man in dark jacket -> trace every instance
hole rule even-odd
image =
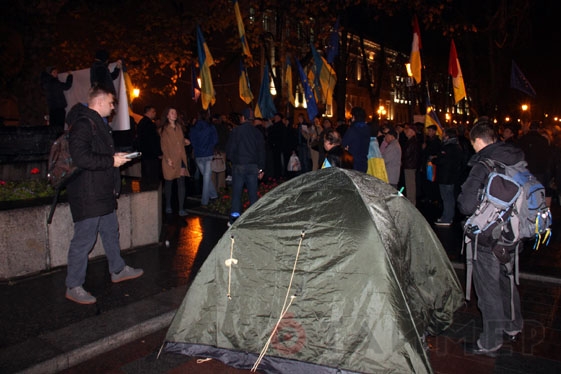
[[[144,115],[137,127],[136,147],[138,151],[142,152],[141,163],[141,173],[143,181],[146,181],[150,183],[159,183],[161,176],[161,160],[162,152],[160,142],[160,136],[157,130],[156,124],[154,121],[156,117],[156,109],[152,106],[146,106],[144,109]]]
[[[69,150],[75,165],[83,170],[67,186],[68,199],[74,224],[74,235],[70,243],[66,284],[66,298],[81,304],[93,304],[97,299],[83,288],[88,260],[88,255],[100,234],[108,262],[111,280],[115,283],[139,277],[144,273],[141,269],[134,269],[126,265],[120,254],[118,222],[115,210],[120,183],[119,167],[129,161],[124,154],[115,154],[111,130],[104,120],[114,110],[114,95],[98,86],[90,90],[88,98],[88,107],[77,103],[71,110],[68,116],[68,122],[71,126],[69,140]]]
[[[457,132],[456,128],[446,128],[443,135],[443,140],[440,153],[436,156],[432,157],[432,161],[436,166],[436,180],[439,186],[439,190],[443,205],[443,209],[441,217],[434,223],[438,226],[450,226],[454,218],[456,205],[455,200],[455,187],[460,181],[461,173],[463,169],[462,163],[463,157],[462,151],[457,138]]]
[[[41,74],[41,85],[45,93],[49,110],[49,125],[55,127],[60,132],[64,131],[64,126],[65,122],[67,102],[63,92],[71,88],[73,81],[73,76],[71,72],[68,73],[65,82],[61,82],[58,78],[58,69],[55,67],[49,67]]]
[[[502,264],[493,253],[492,249],[478,244],[476,250],[477,256],[473,261],[473,280],[478,299],[478,306],[482,314],[483,330],[475,344],[466,344],[466,352],[477,354],[494,355],[501,347],[503,343],[503,332],[510,342],[515,341],[523,326],[519,294],[516,286],[510,282],[509,274],[511,274],[515,256],[513,252],[508,263]],[[476,154],[470,159],[471,170],[468,177],[462,186],[461,192],[458,198],[458,207],[461,213],[468,216],[474,214],[478,206],[480,193],[484,187],[489,171],[485,164],[479,161],[486,159],[496,160],[507,165],[512,165],[524,159],[523,152],[516,147],[496,141],[497,137],[493,128],[489,122],[479,121],[470,132],[470,139]],[[511,314],[511,301],[513,314]]]
[[[416,184],[416,176],[419,165],[420,155],[420,149],[416,135],[416,129],[410,125],[405,125],[403,131],[406,137],[406,141],[404,144],[402,151],[402,164],[404,175],[406,193],[406,197],[410,200],[413,205],[416,205],[416,193],[417,189]]]
[[[233,130],[227,144],[226,149],[227,158],[232,162],[232,204],[230,216],[229,227],[239,217],[242,212],[242,194],[244,183],[248,190],[250,206],[258,200],[257,192],[258,182],[263,176],[263,170],[266,161],[265,146],[265,140],[259,130],[255,128],[251,121],[253,120],[253,114],[252,110],[247,108],[240,117],[240,125]]]
[[[551,152],[548,140],[539,133],[540,122],[534,121],[529,125],[529,132],[520,138],[518,144],[523,151],[528,164],[527,169],[545,186],[549,186],[551,162]]]

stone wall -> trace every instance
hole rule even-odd
[[[28,275],[66,265],[68,247],[73,234],[73,225],[68,203],[58,203],[51,225],[47,225],[46,220],[51,209],[48,205],[0,211],[0,278],[4,280]],[[119,222],[121,250],[125,250],[130,248],[152,244],[158,242],[162,225],[161,198],[162,194],[160,189],[123,195],[119,198],[117,214]],[[90,259],[104,255],[103,246],[99,237],[90,255]]]

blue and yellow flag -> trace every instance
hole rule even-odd
[[[437,134],[441,137],[442,137],[443,131],[442,126],[440,122],[436,112],[430,102],[430,98],[427,98],[427,102],[425,120],[425,129],[431,125],[435,125],[437,128]]]
[[[307,106],[307,111],[309,120],[313,120],[314,117],[319,113],[314,95],[308,81],[308,79],[299,61],[297,60],[298,69],[304,90],[305,98]]]
[[[244,26],[239,7],[238,1],[234,0],[234,7],[237,24],[240,38],[242,44],[243,54],[251,59],[252,57],[246,37],[245,32]]]
[[[288,100],[290,104],[294,106],[295,102],[295,99],[293,91],[293,83],[292,68],[290,58],[290,56],[287,56],[286,63],[286,67],[285,80],[287,85],[288,95]]]
[[[312,43],[311,49],[314,60],[315,66],[315,75],[316,85],[320,85],[318,86],[321,87],[321,96],[327,105],[332,105],[333,94],[337,78],[334,70],[327,62],[317,51]]]
[[[210,105],[214,105],[216,99],[210,71],[210,66],[214,65],[214,61],[202,34],[199,26],[197,24],[197,44],[199,63],[201,83],[201,101],[203,110],[207,110]]]
[[[253,101],[254,97],[251,91],[249,82],[246,69],[241,60],[240,62],[240,66],[239,87],[239,95],[242,101],[243,101],[247,104],[249,104]]]
[[[267,61],[264,67],[263,76],[256,108],[255,109],[255,118],[272,118],[277,111],[275,106],[273,100],[270,90],[269,65]]]

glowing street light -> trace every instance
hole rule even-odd
[[[380,105],[382,106],[379,106],[378,111],[377,109],[378,118],[380,119],[387,114],[387,112],[384,106]]]

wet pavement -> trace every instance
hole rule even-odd
[[[88,306],[79,305],[64,299],[65,268],[6,283],[0,283],[0,314],[0,373],[30,372],[97,373],[234,373],[249,372],[230,368],[216,361],[204,361],[164,352],[156,359],[168,326],[190,283],[215,244],[226,230],[227,218],[200,208],[198,199],[189,198],[189,216],[165,215],[160,243],[124,252],[126,264],[144,269],[145,274],[137,280],[115,284],[111,283],[105,259],[97,259],[90,262],[84,287],[98,298],[98,303]],[[523,339],[519,343],[505,345],[497,358],[463,354],[462,341],[473,341],[482,327],[475,296],[470,303],[456,312],[453,326],[439,337],[429,337],[431,363],[436,373],[557,373],[561,372],[561,274],[561,237],[560,232],[561,210],[557,205],[553,210],[555,227],[550,245],[537,251],[525,249],[520,256],[522,310],[525,322]],[[434,228],[463,282],[464,276],[461,249],[461,226],[457,224],[449,228]],[[436,218],[434,206],[419,208],[430,222]]]

